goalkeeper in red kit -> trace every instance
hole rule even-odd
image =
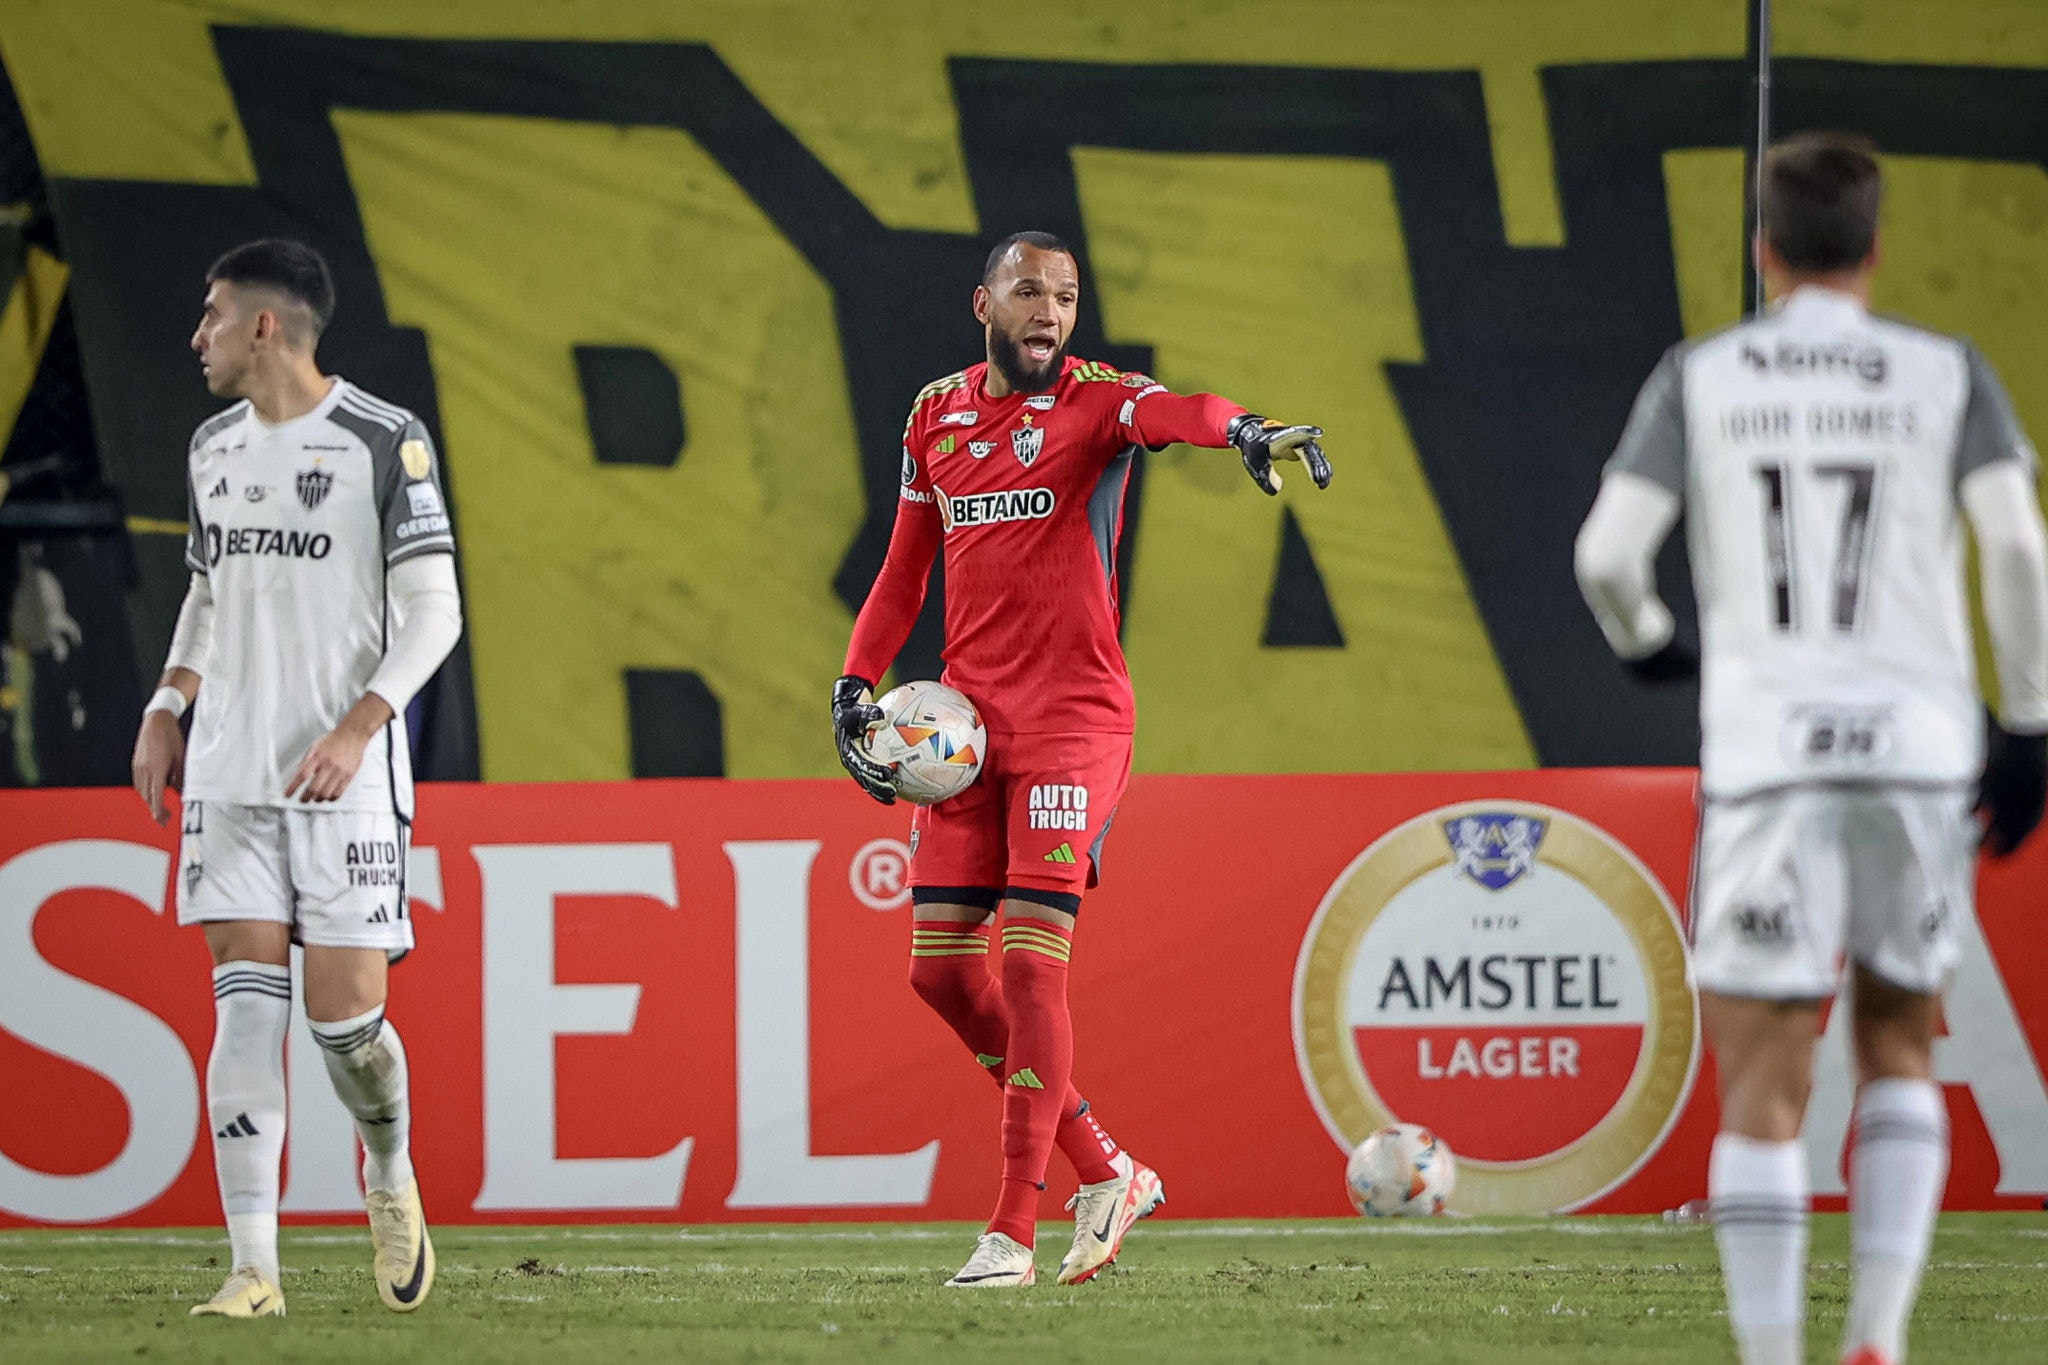
[[[1319,489],[1331,479],[1318,428],[1273,423],[1213,394],[1177,395],[1146,377],[1066,355],[1081,289],[1073,251],[1051,234],[1023,232],[993,250],[972,304],[985,329],[987,361],[926,386],[906,422],[899,507],[884,565],[858,617],[831,706],[841,761],[870,797],[892,803],[890,774],[861,744],[881,716],[871,691],[902,647],[922,606],[933,555],[945,547],[945,681],[975,702],[991,736],[980,780],[957,797],[916,811],[912,824],[912,984],[1003,1089],[1003,1180],[995,1214],[953,1286],[1007,1286],[1033,1283],[1036,1212],[1054,1144],[1076,1167],[1075,1233],[1058,1281],[1085,1282],[1114,1260],[1130,1227],[1165,1200],[1159,1177],[1118,1148],[1074,1089],[1066,977],[1082,892],[1096,884],[1102,847],[1130,771],[1135,705],[1118,633],[1116,554],[1127,477],[1137,452],[1179,443],[1238,450],[1249,474],[1268,495],[1280,489],[1275,460],[1300,460]],[[1000,973],[988,965],[990,926],[1001,911]]]

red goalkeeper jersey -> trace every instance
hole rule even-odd
[[[1223,447],[1227,423],[1245,409],[1214,395],[1176,396],[1148,377],[1069,357],[1055,386],[1043,393],[990,398],[984,387],[986,363],[938,380],[919,393],[906,424],[898,513],[884,565],[857,619],[845,664],[846,673],[877,681],[895,659],[922,605],[932,556],[944,543],[946,598],[943,681],[972,698],[991,730],[1011,734],[1080,732],[1130,733],[1135,722],[1132,689],[1118,637],[1116,554],[1130,463],[1140,449],[1178,443]]]

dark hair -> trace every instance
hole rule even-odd
[[[1048,232],[1028,230],[1013,233],[996,244],[987,258],[982,279],[984,285],[991,282],[1011,248],[1021,245],[1072,256],[1076,254],[1061,238]]]
[[[1839,133],[1810,131],[1775,143],[1766,154],[1761,197],[1761,231],[1766,241],[1790,269],[1821,274],[1851,268],[1868,258],[1876,237],[1881,193],[1881,176],[1873,144],[1865,138]]]
[[[279,291],[304,306],[310,314],[311,336],[302,340],[316,341],[332,319],[337,301],[329,266],[317,251],[303,243],[282,239],[265,239],[238,246],[218,259],[205,275],[207,284],[224,281],[234,284],[264,287]]]

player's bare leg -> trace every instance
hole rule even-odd
[[[396,1029],[385,1018],[388,960],[385,950],[311,946],[306,949],[306,998],[309,1026],[320,1047],[337,1095],[355,1119],[365,1151],[363,1178],[373,1249],[373,1270],[380,1298],[392,1311],[409,1312],[422,1303],[432,1287],[436,1261],[409,1155],[409,1085],[405,1051]]]
[[[277,1250],[278,1201],[286,1109],[283,1048],[290,1015],[289,930],[285,924],[256,920],[208,922],[203,929],[215,966],[216,1032],[207,1068],[207,1104],[220,1193],[231,1245],[230,1274],[218,1294],[192,1309],[191,1314],[242,1318],[281,1315],[285,1312]]]
[[[1714,1143],[1709,1169],[1709,1192],[1730,1317],[1742,1365],[1795,1365],[1802,1361],[1810,1183],[1800,1132],[1811,1084],[1812,1057],[1819,1030],[1820,1002],[1741,998],[1708,991],[1702,994],[1702,1019],[1715,1054],[1720,1083],[1721,1130]]]
[[[1850,1186],[1853,1255],[1851,1294],[1844,1339],[1844,1360],[1855,1365],[1893,1365],[1905,1359],[1907,1323],[1914,1305],[1946,1179],[1949,1153],[1946,1104],[1932,1076],[1931,1051],[1940,1020],[1941,997],[1903,990],[1858,965],[1853,972],[1853,1034],[1858,1086]]]

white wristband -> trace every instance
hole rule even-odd
[[[151,712],[160,711],[168,712],[174,719],[181,719],[188,707],[188,703],[183,693],[173,686],[165,685],[156,691],[145,708],[145,716]]]

